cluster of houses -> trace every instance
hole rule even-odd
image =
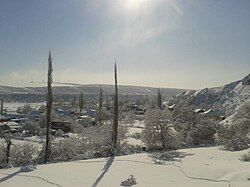
[[[0,132],[22,133],[23,132],[23,128],[22,128],[25,123],[26,120],[37,121],[39,121],[39,118],[43,116],[45,117],[45,114],[39,109],[32,109],[25,115],[20,112],[14,111],[5,111],[2,116],[1,114],[0,117]],[[86,108],[86,109],[80,112],[81,111],[73,111],[69,110],[57,109],[55,111],[58,116],[62,116],[62,118],[63,119],[68,119],[63,117],[70,117],[75,118],[78,123],[83,125],[84,126],[95,125],[95,121],[94,118],[96,114],[96,111],[90,108]],[[51,128],[52,134],[56,132],[57,130],[61,130],[65,133],[73,131],[72,130],[72,122],[66,120],[53,120],[51,123]]]
[[[217,121],[221,121],[225,119],[226,118],[225,113],[222,109],[218,108],[214,109],[207,109],[209,110],[201,109],[196,109],[195,112],[201,114],[205,115],[207,118]]]
[[[225,119],[226,117],[224,110],[223,110],[219,108],[211,109],[207,109],[207,110],[202,108],[198,108],[194,110],[195,113],[204,115],[206,117],[213,120],[217,121],[221,121]],[[176,104],[170,105],[169,107],[166,103],[165,105],[170,111],[174,110],[174,109],[176,106]]]

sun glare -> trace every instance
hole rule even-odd
[[[127,7],[130,9],[138,9],[142,4],[143,6],[143,2],[144,3],[148,0],[128,0]]]

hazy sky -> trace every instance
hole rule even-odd
[[[198,88],[217,86],[242,78],[250,72],[250,0],[245,0],[0,0],[0,85],[12,85],[19,86],[26,85],[31,81],[41,81],[46,79],[46,72],[48,51],[52,50],[54,69],[54,80],[63,82],[90,83],[113,83],[113,61],[117,58],[119,83],[124,84],[161,87]]]

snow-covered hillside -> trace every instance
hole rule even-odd
[[[185,101],[198,107],[210,108],[211,107],[218,107],[223,108],[226,110],[233,110],[238,106],[250,99],[250,74],[241,80],[230,83],[223,86],[222,87],[206,88],[199,90],[189,90],[180,94],[173,98],[172,102],[176,103],[177,102],[181,101]]]
[[[103,187],[117,187],[132,174],[136,177],[137,187],[160,187],[164,186],[193,187],[246,187],[250,185],[250,164],[239,160],[240,156],[247,151],[232,152],[224,151],[216,147],[205,148],[183,149],[179,151],[186,155],[181,161],[167,161],[164,163],[155,162],[147,153],[124,156],[87,160],[41,165],[37,166],[36,170],[28,173],[20,172],[19,168],[15,168],[0,170],[0,186],[7,187],[12,187],[16,186],[23,187],[48,187],[52,186],[65,187],[94,187],[98,186]]]

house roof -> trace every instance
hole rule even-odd
[[[20,126],[18,123],[11,121],[7,121],[9,122],[0,122],[0,126],[2,126],[7,125],[10,129],[14,129],[21,128],[21,124]]]
[[[223,110],[221,109],[210,109],[204,112],[205,115],[214,116],[224,116],[225,114]]]

